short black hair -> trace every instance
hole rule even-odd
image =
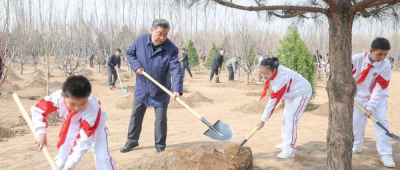
[[[390,48],[390,43],[386,38],[380,37],[375,38],[372,42],[371,47],[371,48],[373,51],[380,50],[378,49],[383,50],[390,50],[391,46]]]
[[[222,48],[218,49],[221,50],[225,50]]]
[[[64,97],[78,98],[78,99],[82,98],[89,97],[91,93],[91,85],[89,80],[85,77],[81,75],[73,75],[69,77],[68,77],[64,83],[63,82],[62,91]]]
[[[182,48],[183,51],[185,51],[185,48]]]
[[[262,60],[260,64],[263,66],[271,69],[271,71],[273,71],[279,67],[279,62],[278,58],[274,57],[270,58],[267,58]]]
[[[121,50],[122,49],[118,48],[114,51],[116,52],[120,52],[121,54]]]

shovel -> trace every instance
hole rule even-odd
[[[232,127],[219,120],[213,125],[209,122],[203,117],[202,117],[198,114],[184,102],[181,99],[177,98],[176,101],[177,101],[187,109],[191,112],[205,124],[210,128],[203,134],[213,139],[219,141],[230,141],[234,136],[234,131]],[[166,88],[155,80],[149,75],[144,71],[142,71],[142,74],[147,78],[172,97],[174,97],[173,93]]]
[[[386,131],[386,135],[387,135],[391,138],[397,141],[399,141],[399,137],[394,134],[389,132],[389,130],[384,127],[376,118],[371,115],[370,116],[369,118],[372,120],[385,131]],[[353,103],[362,111],[362,112],[367,113],[367,112],[361,105],[356,102]]]
[[[22,114],[30,129],[32,133],[35,137],[36,139],[37,134],[36,130],[30,117],[26,111],[20,100],[19,96],[15,93],[12,95],[16,103]],[[48,162],[52,168],[54,170],[58,170],[58,167],[51,156],[48,148],[45,144],[42,149],[43,152]]]
[[[244,139],[240,145],[241,146],[242,146],[256,133],[258,129],[258,126],[256,126],[248,136]],[[281,104],[280,102],[275,108],[279,108]],[[265,98],[264,96],[263,100]]]
[[[122,86],[122,84],[118,70],[119,69],[116,69],[118,78],[120,83],[120,87],[121,85],[120,91],[123,93],[127,93],[127,89]]]

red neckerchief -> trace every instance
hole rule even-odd
[[[366,69],[361,72],[356,78],[357,82],[355,83],[359,84],[363,82],[368,74],[370,69],[374,67],[372,64],[368,64]],[[367,56],[367,53],[364,55]],[[358,81],[357,79],[358,77]]]
[[[267,92],[269,88],[269,84],[271,80],[275,80],[274,79],[277,75],[278,70],[277,69],[279,68],[276,68],[271,78],[266,81],[265,84],[263,91],[260,98],[260,101],[265,97]]]
[[[65,100],[64,98],[64,103],[66,106],[68,112],[67,117],[67,118],[63,123],[59,134],[59,138],[60,138],[58,143],[57,144],[57,148],[60,148],[61,145],[63,145],[66,139],[71,121],[71,119],[74,115],[78,113],[79,112],[72,112],[68,107],[66,104]]]

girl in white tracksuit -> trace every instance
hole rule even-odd
[[[357,54],[352,57],[352,72],[357,84],[357,92],[354,100],[366,109],[370,113],[365,114],[358,108],[354,105],[353,120],[353,132],[354,136],[353,153],[358,153],[362,151],[361,147],[363,143],[363,138],[367,121],[367,116],[371,114],[385,127],[389,130],[389,125],[386,114],[388,93],[388,87],[391,75],[391,65],[388,60],[385,59],[387,54],[390,49],[390,45],[389,41],[383,38],[377,38],[372,43],[370,52]],[[386,135],[384,130],[376,124],[374,123],[374,129],[376,141],[376,147],[378,152],[381,157],[381,160],[385,167],[396,167],[392,157],[392,147],[390,143],[390,138]]]
[[[271,116],[277,104],[283,99],[285,100],[285,105],[283,118],[282,135],[283,143],[278,147],[282,148],[282,152],[276,156],[283,159],[294,157],[295,145],[297,138],[297,126],[305,108],[312,95],[312,88],[310,83],[298,73],[290,69],[283,66],[279,66],[279,62],[277,58],[273,57],[262,60],[260,67],[260,74],[267,80],[261,99],[265,96],[270,85],[272,90],[270,99],[265,109],[260,122],[258,125],[260,130]]]
[[[107,140],[108,130],[105,124],[107,117],[106,113],[102,111],[100,102],[94,96],[90,94],[91,89],[89,81],[84,76],[70,76],[63,85],[63,90],[56,91],[49,96],[42,98],[36,105],[31,108],[32,119],[38,134],[37,141],[38,145],[41,145],[40,148],[47,143],[46,130],[48,123],[46,118],[49,114],[58,110],[59,112],[59,118],[64,121],[59,134],[59,140],[57,144],[59,151],[58,155],[55,157],[55,161],[59,169],[73,169],[87,151],[88,149],[92,148],[95,159],[95,168],[101,170],[115,170],[115,163],[108,149],[108,142]],[[89,84],[86,89],[90,89],[87,95],[76,97],[74,93],[81,93],[86,90],[78,87],[85,84]],[[83,101],[83,104],[73,103],[75,101]],[[87,167],[83,169],[94,169],[91,167]]]

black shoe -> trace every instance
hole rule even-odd
[[[137,143],[128,143],[130,144],[126,143],[124,147],[120,149],[120,152],[123,153],[131,151],[132,149],[137,147],[140,145]]]
[[[166,149],[164,148],[158,148],[156,147],[157,152],[159,153],[164,151]]]

